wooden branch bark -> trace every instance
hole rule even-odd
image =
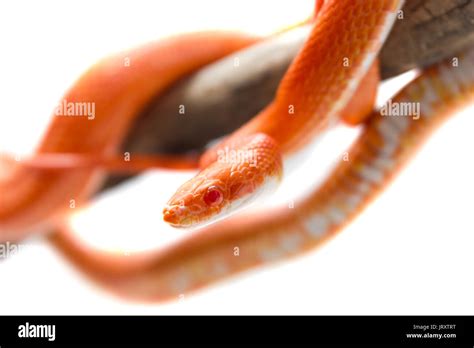
[[[456,54],[474,43],[474,0],[408,0],[403,10],[405,18],[395,25],[389,37],[380,54],[382,65],[383,77],[389,77],[394,76],[416,67],[425,67]]]
[[[239,127],[271,101],[280,80],[288,66],[303,44],[308,34],[308,29],[302,28],[244,50],[211,65],[178,83],[160,98],[154,101],[131,130],[122,148],[124,152],[137,153],[182,153],[189,150],[202,148],[209,140],[224,135]],[[424,67],[451,56],[474,43],[474,0],[408,0],[403,10],[403,19],[398,20],[380,54],[382,77],[388,78],[417,67]],[[106,183],[105,187],[113,186],[129,177],[114,176]]]

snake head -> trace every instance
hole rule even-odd
[[[207,178],[208,170],[207,170],[182,185],[168,202],[163,211],[163,216],[164,220],[173,226],[178,227],[186,227],[199,224],[220,213],[225,208],[228,198],[228,193],[223,183],[219,180],[215,178]]]
[[[182,185],[168,202],[163,211],[163,217],[165,221],[175,227],[189,227],[222,218],[236,211],[264,192],[270,192],[269,188],[276,188],[275,182],[281,178],[282,163],[280,153],[276,144],[272,139],[264,135],[256,135],[249,139],[244,139],[245,144],[239,147],[234,146],[229,149],[220,149],[216,160],[205,168],[193,178]]]

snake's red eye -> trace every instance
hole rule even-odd
[[[223,201],[223,196],[221,192],[221,191],[214,187],[210,187],[204,196],[204,200],[207,205],[211,206],[219,204]]]

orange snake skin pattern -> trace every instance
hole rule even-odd
[[[0,242],[21,240],[33,230],[53,231],[46,237],[74,266],[103,287],[123,297],[149,301],[171,300],[252,267],[273,263],[312,250],[327,240],[351,221],[382,191],[435,129],[452,114],[474,100],[474,50],[469,50],[457,56],[456,65],[449,59],[425,70],[391,99],[390,103],[416,103],[420,108],[420,117],[388,116],[378,110],[373,110],[378,79],[377,55],[393,25],[403,4],[402,0],[327,0],[316,2],[316,13],[309,38],[281,81],[273,102],[246,124],[203,154],[199,163],[181,163],[165,158],[145,159],[139,170],[156,167],[180,168],[199,167],[200,172],[178,189],[163,211],[163,219],[177,228],[203,223],[208,224],[169,247],[126,257],[92,249],[79,242],[63,219],[71,198],[85,203],[103,179],[105,170],[121,166],[114,160],[128,129],[143,107],[175,81],[220,58],[255,43],[260,39],[233,33],[202,33],[181,35],[107,58],[95,65],[75,83],[65,97],[69,101],[95,101],[97,112],[93,125],[79,118],[54,118],[35,154],[40,162],[20,163],[6,160],[0,164],[5,171],[0,178]],[[340,162],[319,186],[311,190],[295,204],[298,210],[282,206],[270,208],[264,214],[248,211],[243,219],[240,215],[227,216],[238,205],[243,205],[271,181],[285,180],[285,171],[313,144],[316,137],[340,120],[350,124],[361,124],[362,132],[349,149],[350,160]],[[42,159],[61,154],[76,157],[77,163],[69,168],[56,168],[52,165],[41,166]],[[238,151],[255,156],[241,161],[221,161],[218,156],[223,151]],[[124,56],[132,57],[133,65],[127,70],[122,69]],[[240,257],[233,254],[235,246],[239,247]]]

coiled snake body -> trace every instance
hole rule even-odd
[[[363,132],[350,149],[351,161],[341,162],[321,185],[298,202],[298,209],[272,208],[264,214],[248,213],[246,220],[236,215],[206,226],[182,241],[163,250],[122,258],[86,248],[75,239],[59,221],[71,198],[84,201],[94,189],[101,174],[97,167],[115,168],[114,156],[133,119],[150,99],[178,79],[208,63],[255,42],[255,38],[229,33],[191,34],[173,38],[107,59],[97,64],[77,82],[65,97],[70,101],[95,100],[97,113],[93,126],[77,118],[55,118],[37,151],[38,159],[53,154],[69,154],[78,160],[73,169],[65,170],[33,164],[8,162],[4,164],[8,171],[0,180],[0,237],[3,241],[20,239],[32,228],[45,224],[56,226],[56,231],[47,237],[61,252],[83,271],[101,284],[122,295],[141,299],[160,300],[173,298],[245,269],[296,255],[313,248],[333,235],[356,216],[396,174],[432,130],[457,109],[472,101],[474,82],[474,50],[463,53],[455,67],[449,60],[425,71],[392,99],[392,103],[419,103],[421,114],[418,120],[407,117],[387,117],[372,109],[378,80],[376,57],[403,3],[399,0],[317,0],[317,12],[310,37],[282,80],[273,102],[250,122],[204,154],[200,163],[202,171],[180,188],[164,210],[164,219],[176,226],[191,225],[212,219],[232,209],[237,201],[243,204],[270,181],[284,177],[286,164],[311,144],[314,137],[339,119],[352,123],[363,123]],[[254,154],[258,161],[223,162],[218,160],[218,153],[222,148]],[[197,165],[157,157],[143,160],[143,166],[192,167]],[[123,56],[131,56],[134,63],[127,71],[123,69]],[[238,244],[241,257],[234,257],[233,250]]]

